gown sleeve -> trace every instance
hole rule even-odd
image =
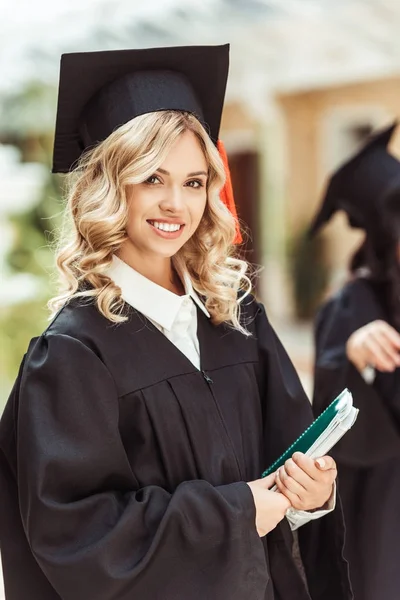
[[[265,436],[265,466],[271,464],[309,425],[313,420],[310,404],[292,363],[276,334],[268,321],[264,308],[260,303],[259,308],[257,333],[263,368],[263,397],[264,417],[266,424],[283,423],[277,436]],[[287,513],[287,518],[293,531],[313,520],[323,517],[335,508],[336,491],[333,491],[331,499],[326,508],[312,512],[290,509]],[[274,406],[275,402],[279,408],[279,412],[274,414]]]
[[[309,425],[313,419],[311,404],[304,391],[294,366],[269,322],[263,306],[259,304],[256,319],[256,329],[259,347],[261,371],[260,376],[264,426],[264,463],[266,467],[282,454]],[[348,565],[343,558],[344,536],[344,526],[340,499],[338,494],[335,508],[321,518],[310,521],[298,529],[298,539],[301,556],[311,596],[316,600],[348,600],[352,597],[349,585]],[[289,596],[293,592],[289,573],[294,580],[292,552],[293,539],[284,520],[267,536],[271,566],[277,575],[274,583],[281,597]]]
[[[293,364],[268,320],[264,307],[259,303],[256,319],[256,333],[259,347],[261,371],[260,375],[263,416],[266,431],[271,431],[271,435],[264,436],[264,452],[265,468],[278,458],[312,422],[313,416],[310,402],[305,393]]]
[[[352,392],[355,406],[360,409],[357,421],[353,427],[334,448],[333,454],[340,462],[357,467],[372,466],[400,454],[400,437],[388,403],[380,391],[381,382],[391,380],[391,376],[378,374],[372,386],[368,384],[358,371],[346,357],[346,343],[352,333],[373,320],[385,318],[366,284],[359,282],[355,282],[325,304],[318,313],[315,326],[316,351],[313,406],[315,414],[319,415],[338,394],[346,387]]]
[[[261,542],[255,527],[255,508],[250,487],[244,482],[214,487],[204,481],[183,482],[172,494],[157,486],[138,488],[119,434],[117,393],[113,379],[101,359],[83,343],[66,335],[44,334],[34,345],[28,355],[22,377],[19,398],[18,431],[18,478],[20,509],[25,533],[37,562],[62,600],[96,599],[101,600],[144,598],[154,599],[165,597],[188,598],[190,589],[197,576],[215,583],[216,589],[221,581],[259,577],[265,577],[265,558]]]

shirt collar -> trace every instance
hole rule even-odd
[[[121,295],[123,299],[134,308],[166,330],[170,331],[175,320],[185,301],[189,296],[203,312],[207,317],[211,317],[201,300],[193,288],[189,274],[186,272],[181,273],[182,280],[185,290],[185,296],[179,296],[153,282],[139,273],[123,261],[114,255],[111,264],[106,273],[121,290]]]

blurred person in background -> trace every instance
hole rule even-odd
[[[346,528],[345,555],[350,565],[350,575],[356,600],[397,600],[400,596],[399,544],[400,538],[400,259],[400,162],[386,150],[395,129],[394,125],[373,137],[359,153],[336,172],[330,181],[322,207],[312,226],[313,234],[338,210],[345,210],[351,225],[365,230],[365,240],[350,262],[350,280],[320,310],[316,319],[316,349],[314,411],[317,416],[327,407],[332,397],[346,387],[353,393],[355,405],[360,409],[359,417],[353,429],[335,448],[333,454],[338,464],[340,489],[343,502]]]
[[[302,455],[292,458],[280,492],[270,492],[276,475],[260,479],[261,473],[312,421],[312,410],[292,365],[270,325],[263,307],[249,294],[248,264],[236,257],[235,244],[240,238],[223,150],[217,144],[228,70],[228,46],[135,50],[65,55],[62,60],[54,156],[54,172],[73,172],[67,210],[73,237],[57,254],[63,288],[51,304],[54,317],[46,331],[31,342],[0,424],[0,472],[2,492],[0,531],[7,600],[131,600],[135,598],[159,600],[346,600],[351,598],[347,567],[342,557],[343,529],[341,509],[334,509],[336,468],[332,457],[316,462]],[[306,581],[294,561],[292,530],[298,530]]]

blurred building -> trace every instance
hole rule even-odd
[[[254,261],[265,265],[266,269],[262,292],[278,316],[286,316],[293,311],[288,263],[287,241],[301,235],[306,230],[321,200],[329,173],[356,151],[373,131],[400,118],[400,77],[388,77],[280,93],[278,89],[272,98],[266,98],[266,104],[272,105],[274,112],[266,111],[265,117],[248,113],[244,104],[230,103],[226,106],[223,123],[223,137],[230,155],[230,161],[240,215],[254,233],[249,245]],[[362,239],[362,233],[350,229],[344,216],[338,213],[323,233],[324,257],[328,271],[328,291],[340,285],[346,275],[347,261]],[[400,128],[393,141],[391,151],[400,157]],[[310,264],[310,278],[312,278],[312,264]],[[271,290],[271,281],[276,283]]]

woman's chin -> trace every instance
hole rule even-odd
[[[155,241],[151,240],[143,240],[144,243],[135,243],[131,238],[125,247],[125,251],[121,254],[129,254],[133,252],[136,255],[145,256],[154,260],[158,258],[163,258],[165,259],[173,257],[184,245],[188,241],[187,236],[174,240],[165,240],[161,239]]]
[[[182,247],[187,240],[175,240],[175,244],[171,241],[167,242],[169,243],[164,243],[152,245],[151,252],[154,256],[158,256],[164,258],[170,258],[174,256]]]

